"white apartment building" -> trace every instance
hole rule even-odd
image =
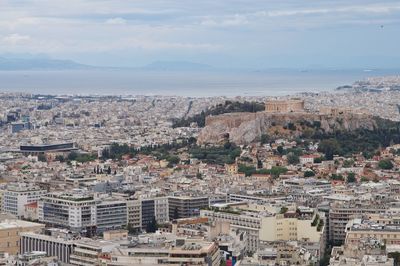
[[[165,223],[169,221],[169,212],[168,197],[157,197],[159,198],[154,198],[154,206],[155,216],[157,223]]]
[[[72,193],[54,192],[50,193],[43,197],[38,201],[38,215],[39,221],[58,226],[66,227],[73,231],[95,230],[96,222],[96,201],[93,195],[76,190]]]
[[[127,202],[125,199],[110,197],[106,197],[100,198],[95,196],[82,190],[75,190],[71,193],[57,192],[50,193],[42,198],[38,203],[38,219],[45,223],[70,229],[75,232],[82,232],[91,235],[104,232],[109,230],[120,229],[124,227],[128,224],[128,219]]]
[[[127,203],[125,200],[121,200],[110,198],[108,198],[96,203],[96,229],[97,233],[102,232],[109,230],[120,229],[127,225]]]
[[[127,200],[126,204],[127,210],[127,224],[129,224],[130,228],[135,230],[140,231],[154,218],[156,219],[157,223],[161,224],[169,221],[169,216],[168,197],[158,197],[156,198],[134,199]]]
[[[8,184],[6,188],[3,190],[2,197],[1,208],[2,212],[9,213],[21,218],[25,216],[25,206],[26,204],[38,201],[41,197],[48,193],[47,191],[38,187],[24,183],[20,183],[16,184]]]
[[[248,245],[247,250],[253,252],[257,251],[259,244],[259,233],[261,226],[261,217],[258,213],[242,212],[216,211],[208,210],[200,210],[200,216],[209,218],[210,221],[216,221],[229,222],[231,227],[232,228],[236,229],[240,232],[246,232],[248,239]]]

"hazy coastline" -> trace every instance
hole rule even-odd
[[[108,94],[125,95],[170,95],[195,97],[212,96],[261,96],[270,95],[275,96],[291,94],[302,92],[310,92],[333,91],[336,87],[352,83],[357,80],[373,76],[380,76],[398,74],[399,70],[375,70],[371,71],[363,70],[286,70],[280,69],[257,71],[176,71],[113,69],[96,69],[92,70],[65,70],[43,71],[39,70],[19,71],[0,71],[0,92],[23,92],[43,94],[80,94],[84,95],[93,94],[104,95]]]

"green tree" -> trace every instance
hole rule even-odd
[[[238,172],[246,174],[244,175],[246,176],[250,176],[255,173],[256,173],[256,168],[254,166],[250,166],[242,164],[240,164],[238,168]]]
[[[294,165],[299,163],[299,156],[292,152],[291,152],[287,155],[287,159],[288,163]]]
[[[267,169],[260,169],[256,171],[257,174],[261,174],[265,175],[270,174],[270,171]]]
[[[338,180],[343,181],[344,179],[344,177],[340,174],[336,175],[338,174],[332,174],[330,178],[333,180]]]
[[[319,129],[321,126],[321,122],[319,121],[313,121],[313,127]]]
[[[340,153],[340,147],[338,141],[335,139],[327,139],[321,141],[318,148],[319,151],[324,153],[327,160],[332,160],[334,155]]]
[[[76,152],[73,152],[69,153],[67,158],[69,161],[73,161],[77,159],[78,155]]]
[[[387,170],[392,169],[394,166],[392,162],[390,161],[392,160],[387,159],[383,159],[379,161],[378,166],[379,168]]]
[[[60,155],[58,155],[55,157],[55,161],[56,160],[60,162],[65,162],[65,160],[64,156]]]
[[[232,143],[229,145],[209,147],[200,147],[196,146],[189,149],[189,151],[192,157],[203,161],[204,162],[212,164],[217,164],[222,165],[226,163],[229,164],[234,163],[236,158],[240,155],[242,149]]]
[[[281,214],[285,214],[288,210],[289,209],[285,206],[283,206],[282,208],[281,206],[280,213]]]
[[[167,156],[166,160],[168,161],[168,166],[171,167],[179,163],[180,162],[180,158],[177,156],[173,155],[171,156]]]
[[[311,138],[315,132],[314,131],[313,129],[309,128],[305,128],[302,133],[302,136],[307,139]]]
[[[347,175],[347,183],[355,183],[356,181],[355,173],[351,172],[350,171]]]
[[[314,171],[313,171],[308,170],[304,172],[304,176],[305,178],[315,176],[315,175]]]
[[[349,160],[345,160],[343,163],[343,167],[346,168],[352,167],[354,164],[354,160],[350,159]]]
[[[362,155],[363,155],[365,159],[371,159],[373,157],[373,153],[372,152],[364,151],[363,150]]]
[[[400,253],[397,251],[395,252],[388,253],[388,257],[393,258],[394,260],[394,264],[392,265],[396,266],[399,266],[400,264]]]
[[[266,144],[270,142],[271,141],[268,136],[267,134],[262,134],[261,137],[261,144]]]
[[[279,166],[274,166],[270,169],[270,173],[272,177],[277,178],[282,174],[286,173],[288,171],[287,168]]]
[[[127,228],[129,234],[137,234],[138,232],[138,230],[131,225],[133,224],[128,223]]]
[[[283,146],[278,146],[277,148],[277,152],[281,155],[283,155],[284,151]]]
[[[296,127],[294,123],[290,122],[287,124],[288,129],[292,131],[295,131],[296,129]]]
[[[314,159],[314,163],[322,163],[322,162],[324,158],[323,157],[319,157]]]
[[[295,155],[299,156],[303,155],[303,150],[300,148],[288,148],[290,149],[286,149],[286,152],[287,154],[292,153]]]

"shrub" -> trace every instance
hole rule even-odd
[[[388,159],[382,159],[384,160],[380,160],[378,164],[378,167],[382,169],[388,170],[393,168],[394,166],[392,162]]]
[[[305,178],[315,176],[315,173],[312,171],[309,170],[304,172],[304,176]]]

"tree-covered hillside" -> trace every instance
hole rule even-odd
[[[218,115],[226,113],[245,112],[257,112],[265,110],[264,103],[256,102],[249,102],[247,101],[243,102],[233,101],[235,102],[229,101],[225,101],[225,103],[214,106],[207,110],[193,116],[186,118],[178,119],[173,122],[173,128],[180,127],[189,127],[191,123],[195,122],[200,127],[205,127],[205,118],[210,115]]]

